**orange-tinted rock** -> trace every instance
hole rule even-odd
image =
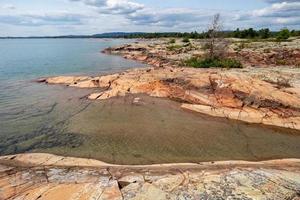
[[[127,94],[133,94],[144,93],[154,97],[165,97],[190,104],[192,104],[188,106],[184,104],[184,108],[196,111],[213,116],[222,117],[254,123],[260,123],[297,129],[299,129],[300,123],[300,97],[297,91],[299,90],[299,84],[294,84],[293,87],[285,89],[262,79],[255,69],[249,70],[229,70],[178,68],[164,67],[166,68],[148,68],[128,70],[122,73],[115,74],[98,77],[60,77],[47,79],[47,82],[63,84],[68,84],[73,87],[99,87],[105,89],[103,92],[92,94],[87,98],[95,100],[106,99],[117,96],[124,96]],[[267,70],[265,69],[262,74],[272,73],[272,69]],[[293,75],[297,81],[300,73]],[[76,80],[76,84],[72,83]],[[295,71],[289,72],[294,73]]]
[[[167,164],[143,166],[123,166],[106,164],[95,160],[64,157],[47,154],[22,154],[3,157],[0,157],[0,199],[49,200],[57,199],[62,200],[88,200],[93,199],[114,200],[129,199],[127,200],[140,199],[191,199],[296,199],[299,197],[300,181],[300,160],[292,159],[257,162],[231,161],[209,163],[189,164]]]

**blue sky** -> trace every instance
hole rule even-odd
[[[251,27],[258,28],[269,28],[276,30],[286,27],[293,29],[300,29],[300,0],[0,0],[0,36],[26,36],[49,35],[84,34],[90,34],[117,31],[145,31],[149,32],[160,31],[205,31],[213,15],[217,13],[221,13],[224,29],[247,28]]]

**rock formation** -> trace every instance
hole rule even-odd
[[[88,99],[97,100],[102,100],[117,96],[123,96],[127,94],[133,94],[144,93],[154,97],[160,97],[169,98],[183,103],[182,108],[218,117],[225,117],[230,119],[239,120],[251,123],[258,123],[296,129],[300,130],[300,70],[289,68],[278,69],[281,73],[276,73],[273,69],[269,68],[260,70],[253,68],[229,70],[211,69],[200,69],[172,67],[164,67],[162,68],[148,68],[134,69],[119,73],[110,75],[95,77],[57,77],[49,78],[45,80],[49,84],[65,84],[72,87],[87,88],[102,88],[102,91],[90,95]],[[287,79],[290,83],[280,83],[280,79]]]
[[[190,40],[190,43],[184,43],[180,41],[176,41],[176,44],[170,44],[168,40],[160,39],[156,39],[154,40],[149,40],[126,45],[114,48],[108,48],[103,51],[105,53],[123,56],[125,58],[140,61],[156,67],[173,66],[178,66],[182,64],[182,60],[188,59],[193,56],[201,56],[206,53],[205,40]],[[300,66],[300,39],[295,39],[290,42],[282,42],[282,43],[266,41],[260,42],[251,42],[244,40],[229,39],[228,43],[230,43],[228,51],[226,55],[242,62],[244,66],[266,67],[283,66]]]
[[[182,60],[195,55],[203,54],[201,41],[194,41],[186,45],[180,44],[181,48],[168,48],[169,44],[163,40],[141,42],[120,47],[105,49],[105,53],[121,55],[125,58],[140,61],[150,65],[152,67],[128,70],[124,72],[94,77],[86,76],[63,76],[41,79],[37,82],[51,84],[62,84],[71,87],[100,89],[87,97],[91,100],[103,100],[123,95],[144,93],[154,97],[169,98],[182,103],[181,108],[217,117],[221,117],[253,123],[258,123],[300,130],[300,70],[296,67],[300,63],[299,39],[288,44],[294,48],[281,48],[281,44],[267,43],[262,47],[258,48],[256,43],[241,47],[239,43],[232,43],[228,56],[240,58],[242,62],[248,66],[257,65],[293,65],[294,68],[250,68],[229,70],[219,69],[194,69],[181,67]],[[22,154],[0,157],[0,199],[60,199],[65,200],[72,199],[150,199],[272,199],[276,200],[287,199],[295,200],[300,199],[300,160],[292,159],[257,162],[232,161],[188,164],[167,164],[144,166],[122,166],[109,164],[95,160],[64,157],[47,154]],[[134,103],[138,104],[141,98],[134,98]],[[289,58],[287,61],[281,58]]]
[[[16,155],[0,157],[0,199],[18,199],[31,200],[36,199],[43,200],[50,199],[71,200],[110,199],[108,200],[134,199],[138,200],[143,199],[162,199],[250,199],[271,199],[276,200],[289,199],[296,200],[300,198],[300,160],[291,159],[260,162],[241,162],[243,161],[188,164],[177,164],[142,166],[120,166],[107,164],[99,161],[87,159],[81,159],[57,156],[46,154],[23,154],[21,155]]]

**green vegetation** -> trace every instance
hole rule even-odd
[[[9,38],[13,39],[16,38],[71,38],[129,38],[127,39],[134,38],[179,38],[198,39],[202,39],[209,38],[210,31],[204,32],[200,32],[193,31],[195,32],[157,32],[153,33],[139,32],[135,32],[129,33],[125,32],[107,33],[91,35],[76,35],[56,36],[34,37],[0,37],[0,39],[4,39]],[[234,31],[220,31],[218,35],[227,38],[243,38],[254,39],[252,38],[260,39],[275,38],[279,32],[270,31],[269,29],[264,29],[256,30],[252,28],[242,30],[238,29]],[[300,37],[300,30],[290,30],[290,37]]]
[[[183,38],[182,42],[185,43],[189,43],[190,42],[189,38]]]
[[[173,39],[170,39],[169,43],[172,44],[176,43],[176,41],[173,37]]]
[[[246,38],[251,39],[255,38],[266,39],[271,37],[272,35],[272,34],[269,29],[261,29],[257,31],[252,28],[251,28],[240,31],[242,30],[238,29],[231,34],[232,37],[237,38]]]
[[[167,46],[167,49],[170,51],[174,51],[182,48],[182,46],[180,45],[169,45],[171,46]]]
[[[276,61],[276,65],[288,65],[288,64],[287,60],[283,59],[277,59]]]
[[[248,28],[250,29],[245,29],[243,30],[237,29],[234,31],[220,31],[218,35],[219,35],[226,38],[232,38],[253,39],[261,39],[276,38],[278,34],[282,31],[277,32],[271,31],[271,30],[267,28],[258,30],[252,29],[254,28]],[[203,32],[199,33],[195,31],[190,33],[186,32],[185,33],[175,32],[152,33],[137,33],[127,34],[123,36],[119,36],[119,37],[124,38],[183,38],[184,40],[191,39],[204,39],[209,38],[210,32],[211,31]],[[300,36],[300,30],[292,30],[291,29],[290,34],[291,37],[295,37]]]
[[[242,68],[242,64],[238,61],[234,59],[230,58],[205,58],[193,57],[185,61],[184,62],[185,65],[190,67],[199,68],[210,68],[214,67],[221,68]]]
[[[203,48],[207,49],[204,58],[198,57],[193,57],[183,62],[187,66],[188,66],[196,68],[209,68],[213,67],[222,68],[242,68],[242,64],[239,61],[232,58],[227,58],[226,55],[226,51],[228,47],[228,41],[222,37],[222,30],[221,32],[222,24],[220,18],[220,14],[218,14],[214,15],[214,16],[210,26],[205,44],[202,48]]]
[[[276,39],[279,41],[283,41],[288,39],[291,35],[289,30],[287,29],[283,29],[277,34]]]

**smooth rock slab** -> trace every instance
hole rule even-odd
[[[151,200],[178,199],[270,199],[274,200],[291,199],[295,200],[300,198],[300,160],[295,159],[270,161],[266,162],[252,162],[232,161],[211,163],[189,164],[176,164],[160,165],[138,166],[126,166],[112,165],[87,159],[66,158],[66,164],[61,157],[54,159],[56,156],[48,154],[26,154],[23,155],[0,157],[0,199],[24,199],[29,200],[38,199],[42,200],[47,199],[72,200],[107,199],[139,199]],[[53,162],[48,163],[40,161],[49,159],[53,160],[61,160],[58,166]],[[39,161],[34,161],[24,160],[24,158],[34,158]]]

